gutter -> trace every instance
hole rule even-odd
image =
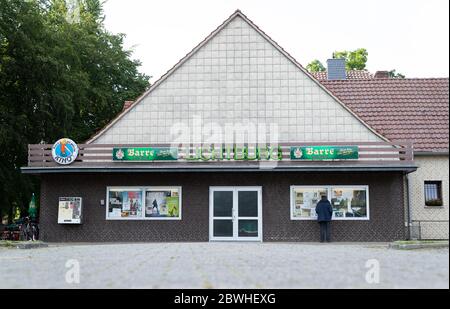
[[[79,173],[120,173],[125,172],[129,173],[154,172],[296,172],[303,171],[312,172],[316,171],[331,172],[363,172],[384,171],[412,173],[417,170],[417,166],[412,165],[394,166],[384,167],[366,166],[350,167],[352,166],[334,167],[321,166],[295,167],[296,166],[284,167],[266,168],[257,166],[251,167],[192,167],[188,168],[184,167],[152,167],[148,168],[142,167],[96,167],[74,168],[69,168],[51,167],[45,168],[23,167],[21,169],[22,173],[27,174]]]
[[[414,152],[414,155],[417,156],[449,156],[449,151],[444,151],[446,152]]]

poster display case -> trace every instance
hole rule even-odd
[[[58,218],[58,224],[82,224],[82,197],[59,197]]]
[[[317,219],[317,215],[315,209],[322,196],[326,196],[333,208],[333,220],[370,220],[369,213],[369,186],[328,186],[291,186],[291,220],[313,220]]]
[[[181,187],[146,187],[107,187],[107,203],[106,216],[107,220],[181,220]]]

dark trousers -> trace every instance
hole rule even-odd
[[[319,222],[320,228],[320,238],[321,242],[325,242],[325,241],[329,242],[331,241],[330,230],[330,222],[322,221],[324,222]]]

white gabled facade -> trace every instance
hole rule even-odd
[[[174,124],[183,124],[191,130],[198,130],[197,125],[207,130],[217,126],[224,128],[227,124],[278,125],[279,138],[278,142],[319,141],[336,142],[349,141],[381,141],[385,140],[348,109],[335,97],[316,81],[291,57],[241,13],[237,11],[178,64],[157,82],[131,107],[102,131],[91,139],[88,143],[108,144],[113,143],[171,143],[175,140],[179,141],[179,135],[173,131]]]

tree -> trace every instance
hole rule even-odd
[[[368,51],[364,48],[360,48],[353,51],[335,51],[332,55],[334,59],[346,59],[346,71],[357,70],[365,70],[368,59]],[[327,70],[320,61],[316,59],[307,65],[307,70],[311,72],[322,72]],[[389,78],[405,78],[405,75],[396,72],[395,68],[389,72]]]
[[[315,59],[306,66],[306,69],[310,72],[322,72],[326,71],[326,69],[325,67],[319,60]]]
[[[27,165],[27,145],[41,142],[49,143],[66,136],[82,142],[107,123],[122,109],[124,101],[137,98],[149,85],[149,77],[138,72],[140,63],[131,59],[131,51],[124,49],[123,44],[124,35],[111,34],[104,28],[103,21],[102,3],[98,0],[72,0],[70,4],[63,0],[1,0],[0,6],[0,214],[8,213],[10,218],[15,208],[26,210],[33,192],[39,193],[39,180],[20,173],[20,167]]]
[[[389,78],[395,78],[404,79],[405,77],[406,76],[402,74],[395,71],[397,70],[394,69],[390,71],[389,72]]]
[[[363,70],[366,68],[366,64],[368,59],[368,53],[366,49],[364,48],[360,48],[353,51],[335,51],[333,54],[333,58],[336,59],[345,59],[346,61],[346,67],[347,71],[356,70]]]

